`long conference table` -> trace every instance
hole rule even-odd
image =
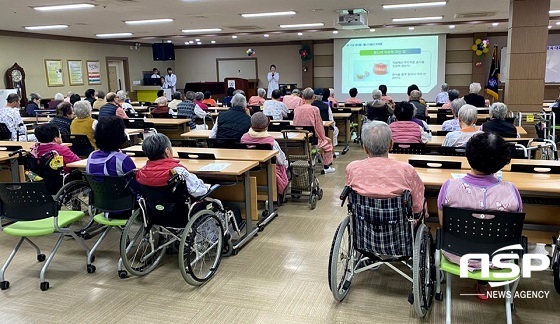
[[[434,133],[438,131],[442,131],[442,125],[428,125],[429,128],[432,133]],[[527,132],[523,127],[519,126],[515,126],[520,136],[528,135],[527,134]],[[479,126],[477,126],[477,129],[481,127]]]

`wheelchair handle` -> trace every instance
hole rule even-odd
[[[19,155],[20,157],[25,153],[27,152],[23,149],[19,149],[15,151],[8,154],[9,157],[14,157],[12,156]]]
[[[167,184],[169,185],[175,182],[179,178],[179,174],[178,173],[174,173],[170,178],[171,179],[167,180]]]
[[[340,196],[340,200],[342,201],[341,206],[342,207],[343,207],[347,197],[351,191],[353,189],[349,186],[345,186]]]

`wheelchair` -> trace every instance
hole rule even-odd
[[[553,271],[554,279],[554,283],[555,289],[558,294],[560,294],[560,233],[559,233],[558,237],[553,238],[553,246],[552,244],[553,250],[551,263],[551,267]]]
[[[178,249],[178,255],[179,265],[182,276],[187,283],[194,286],[199,286],[211,279],[218,269],[222,255],[235,254],[232,239],[232,232],[240,233],[233,212],[225,209],[219,200],[207,197],[220,186],[214,184],[205,196],[195,198],[189,195],[186,187],[185,180],[181,175],[175,174],[168,182],[168,187],[154,187],[142,186],[139,202],[141,212],[133,214],[124,227],[120,241],[120,255],[124,266],[128,273],[137,276],[143,276],[153,271],[161,262],[166,250]]]
[[[348,198],[348,216],[339,224],[333,240],[330,253],[328,273],[329,287],[335,299],[340,302],[347,296],[354,275],[367,270],[376,269],[381,265],[386,265],[412,283],[412,293],[408,296],[408,300],[414,307],[416,314],[420,317],[425,317],[429,311],[433,301],[436,275],[433,255],[435,247],[429,228],[421,222],[422,218],[416,220],[412,212],[412,199],[409,191],[405,191],[401,196],[388,199],[379,199],[360,196],[347,185],[341,195],[342,205]],[[393,263],[402,263],[412,271],[412,278],[393,265]]]

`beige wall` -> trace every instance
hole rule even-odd
[[[178,80],[177,88],[182,89],[186,82],[198,82],[202,81],[213,82],[217,81],[216,58],[247,58],[246,51],[249,47],[228,47],[196,48],[192,48],[176,49],[175,73],[176,73]],[[277,46],[256,46],[252,47],[256,54],[259,83],[259,87],[266,87],[268,83],[266,79],[270,64],[275,64],[280,75],[280,83],[296,83],[300,88],[302,83],[302,65],[299,53],[300,45],[279,45]]]
[[[150,70],[154,67],[158,67],[163,72],[168,65],[174,67],[173,62],[153,62],[151,47],[142,45],[138,50],[131,50],[129,46],[121,45],[108,45],[96,43],[77,42],[73,41],[47,40],[35,38],[29,38],[6,36],[0,36],[0,43],[2,47],[2,55],[0,55],[0,71],[3,80],[5,71],[16,62],[23,68],[26,74],[26,83],[27,95],[31,92],[37,92],[45,98],[52,98],[58,92],[65,94],[68,90],[83,95],[87,88],[101,89],[107,91],[108,85],[105,56],[122,57],[127,57],[129,62],[131,87],[134,80],[141,80],[143,70]],[[63,59],[64,87],[47,87],[47,82],[44,61],[46,59]],[[85,85],[81,86],[69,86],[67,60],[83,60]],[[87,60],[99,60],[101,65],[101,85],[88,86],[85,62]],[[5,87],[4,80],[1,87]]]

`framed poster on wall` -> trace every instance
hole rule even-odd
[[[68,64],[69,82],[70,85],[84,85],[83,68],[82,60],[68,60],[67,63]]]
[[[97,85],[101,84],[100,63],[99,61],[87,61],[86,64],[87,64],[87,68],[88,84],[91,85]]]
[[[45,65],[47,81],[47,86],[50,87],[64,86],[62,64],[62,59],[45,59]]]

